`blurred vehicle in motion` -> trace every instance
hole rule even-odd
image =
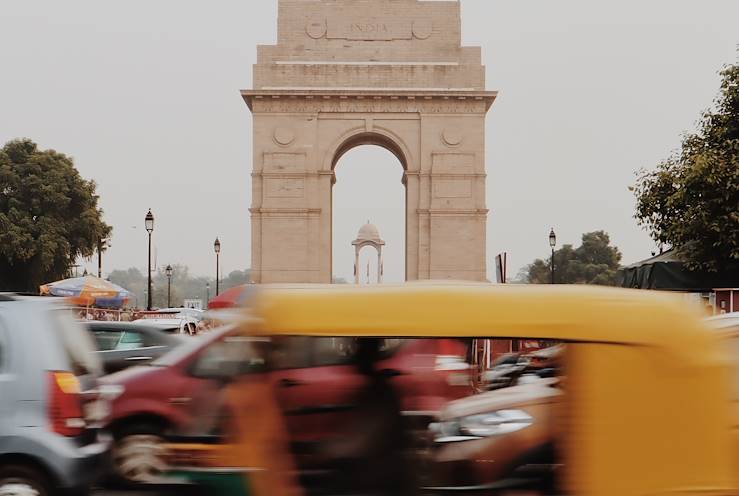
[[[190,318],[199,321],[203,319],[205,312],[202,310],[194,308],[178,307],[171,308],[162,308],[148,315],[157,315],[159,319],[163,317],[165,318],[169,316],[177,318]]]
[[[498,338],[555,340],[568,343],[561,353],[561,365],[566,374],[558,384],[554,378],[523,380],[524,384],[453,403],[445,413],[440,432],[451,439],[436,438],[460,460],[471,456],[481,463],[490,462],[508,442],[516,445],[500,473],[502,478],[517,463],[528,470],[542,458],[558,468],[548,486],[537,493],[618,495],[669,494],[736,494],[739,487],[731,446],[728,362],[720,343],[678,299],[656,293],[589,287],[518,287],[426,286],[373,288],[326,288],[312,292],[286,290],[265,292],[256,299],[252,311],[256,319],[246,326],[245,332],[270,339],[278,348],[282,337],[335,338]],[[230,402],[229,438],[232,449],[222,446],[209,450],[201,443],[197,456],[208,458],[208,465],[241,475],[244,487],[266,495],[272,482],[287,487],[294,483],[289,456],[283,442],[286,422],[276,408],[255,409],[253,399],[233,400],[239,391],[262,386],[262,394],[268,395],[264,381],[246,368],[243,375],[226,387],[226,402]],[[326,460],[325,467],[360,466],[365,463],[369,474],[377,467],[378,453],[362,453],[343,424],[335,429],[344,436],[344,459]],[[358,477],[350,494],[376,494]],[[496,488],[466,487],[470,494],[500,492]],[[385,377],[390,384],[401,378],[388,369]],[[382,431],[365,416],[372,433]],[[336,445],[331,435],[317,441]],[[279,397],[279,381],[270,394]],[[537,312],[531,312],[530,301],[537,301]],[[268,369],[273,358],[268,355],[264,365]],[[549,450],[536,455],[537,445]]]
[[[103,322],[91,321],[82,323],[90,332],[94,339],[97,346],[98,354],[102,362],[105,373],[110,374],[135,365],[144,365],[168,352],[184,342],[182,337],[167,332],[158,327],[122,322]]]
[[[0,495],[34,495],[43,496],[54,494],[59,490],[85,492],[102,471],[109,451],[110,441],[99,429],[109,411],[108,403],[97,384],[101,369],[92,340],[79,323],[73,320],[68,309],[47,299],[0,294]]]
[[[726,349],[734,367],[732,376],[733,382],[732,386],[733,412],[733,432],[735,460],[735,465],[737,473],[739,473],[739,312],[732,312],[708,318],[707,321],[709,325],[713,330],[717,331],[720,336],[725,339],[727,344]]]
[[[146,318],[133,321],[132,324],[154,327],[164,332],[171,334],[179,334],[191,336],[196,335],[199,321],[191,317],[165,316],[167,317],[155,318]]]
[[[533,368],[522,374],[509,386],[455,401],[449,404],[440,417],[439,422],[432,425],[430,429],[434,444],[428,470],[429,478],[427,490],[433,493],[461,492],[479,494],[507,490],[534,490],[546,494],[556,494],[555,486],[557,462],[554,446],[557,429],[556,412],[563,399],[559,378],[553,378],[552,368]]]
[[[162,447],[165,434],[169,431],[192,423],[193,410],[191,406],[192,398],[202,389],[212,388],[218,379],[201,371],[210,370],[225,359],[221,354],[228,350],[218,344],[237,332],[232,325],[188,340],[168,353],[144,366],[135,366],[102,378],[101,382],[106,385],[122,387],[124,392],[113,401],[108,427],[114,437],[113,456],[113,472],[118,481],[127,484],[134,484],[155,482],[165,468]]]
[[[354,337],[313,338],[305,336],[283,336],[272,343],[269,372],[260,372],[261,379],[274,387],[276,403],[285,417],[288,439],[302,476],[320,483],[322,440],[337,434],[337,428],[347,422],[356,409],[356,393],[368,380],[355,365],[358,340]],[[381,374],[390,378],[397,387],[400,405],[410,430],[425,433],[426,428],[448,401],[467,396],[473,392],[469,364],[465,361],[467,346],[463,339],[382,339],[377,367]],[[191,423],[180,428],[176,436],[169,436],[168,455],[169,473],[190,480],[200,479],[204,470],[211,476],[215,467],[197,468],[199,456],[216,449],[224,430],[223,424],[230,419],[214,405],[223,405],[222,382],[232,380],[231,371],[244,372],[250,365],[230,365],[223,359],[214,370],[199,374],[214,377],[216,389],[207,392],[203,387],[198,398],[193,398]],[[253,362],[254,353],[242,351],[241,361]],[[250,389],[251,383],[245,382],[245,387]],[[237,391],[243,397],[247,391]]]
[[[482,389],[493,390],[508,387],[515,385],[521,376],[534,373],[540,377],[544,376],[549,372],[553,373],[557,367],[556,363],[561,352],[561,346],[552,346],[528,353],[511,353],[503,355],[494,362],[489,370],[482,372]]]

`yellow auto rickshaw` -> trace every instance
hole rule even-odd
[[[561,361],[564,372],[562,404],[555,443],[559,466],[557,494],[578,495],[739,495],[739,465],[733,457],[730,367],[719,337],[703,328],[700,317],[672,296],[653,292],[576,286],[498,286],[461,283],[457,285],[428,283],[397,286],[264,289],[253,298],[243,325],[245,334],[278,340],[283,336],[326,338],[531,338],[564,343]],[[242,494],[301,494],[284,421],[268,379],[258,374],[249,377],[248,369],[227,387],[234,403],[230,444],[215,451],[221,459],[212,463],[243,471]]]

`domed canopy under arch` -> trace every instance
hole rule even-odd
[[[357,238],[351,243],[355,248],[355,265],[354,269],[355,283],[359,284],[359,258],[361,250],[366,246],[372,246],[377,250],[378,256],[378,270],[377,277],[378,283],[382,283],[383,273],[383,265],[382,248],[386,243],[380,236],[378,228],[368,220],[367,223],[360,228]]]
[[[379,229],[368,221],[366,224],[361,227],[358,233],[357,239],[352,242],[352,245],[361,247],[369,244],[377,246],[383,246],[386,244],[380,236]]]

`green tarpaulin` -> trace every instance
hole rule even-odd
[[[621,270],[622,282],[622,287],[630,288],[696,292],[708,292],[718,288],[739,287],[739,266],[735,266],[727,270],[716,273],[688,270],[682,262],[676,258],[675,253],[671,250],[654,257],[628,266]]]

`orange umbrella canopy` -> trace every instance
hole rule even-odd
[[[110,308],[119,308],[125,305],[129,301],[131,293],[125,289],[106,280],[91,276],[86,276],[75,278],[67,279],[50,283],[40,286],[40,294],[44,296],[49,296],[68,297],[75,305],[93,305]]]

